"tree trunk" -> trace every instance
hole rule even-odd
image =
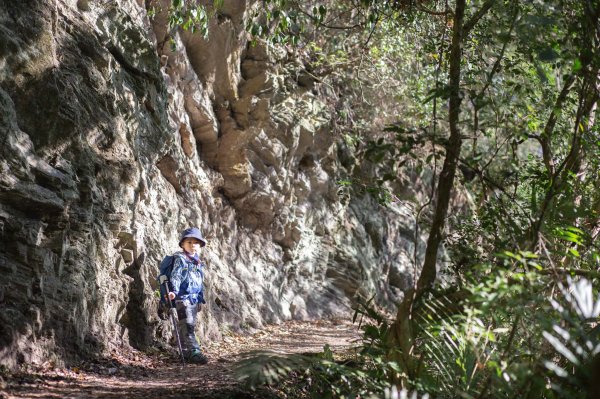
[[[398,308],[396,319],[391,328],[390,339],[391,348],[398,351],[390,355],[394,360],[398,361],[407,374],[408,378],[412,379],[417,371],[415,361],[412,355],[413,347],[413,333],[411,324],[412,304],[435,282],[436,274],[437,254],[442,237],[462,143],[459,126],[459,119],[461,100],[460,89],[463,30],[465,6],[466,0],[457,0],[454,14],[452,42],[449,63],[449,87],[450,91],[449,104],[449,117],[450,135],[448,144],[446,148],[446,155],[439,179],[433,222],[428,239],[423,267],[416,286],[407,292],[405,298]],[[402,386],[402,381],[399,377],[395,383]]]
[[[442,238],[455,177],[462,144],[459,126],[459,118],[461,103],[460,87],[463,33],[463,23],[465,7],[465,0],[458,0],[456,4],[450,57],[449,62],[449,121],[450,135],[446,150],[445,160],[439,178],[437,197],[435,203],[435,211],[426,249],[423,267],[417,285],[416,297],[418,297],[435,282],[436,274],[437,255]]]

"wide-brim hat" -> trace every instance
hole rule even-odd
[[[199,229],[195,227],[191,228],[189,228],[185,230],[181,233],[181,236],[179,242],[179,247],[183,246],[181,245],[184,239],[189,238],[194,238],[200,241],[201,242],[201,246],[204,247],[207,243]]]

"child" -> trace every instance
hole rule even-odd
[[[197,227],[187,229],[182,232],[179,245],[184,250],[174,253],[175,258],[171,275],[171,281],[172,291],[168,294],[170,299],[175,301],[179,322],[179,332],[187,359],[192,363],[206,364],[208,360],[201,350],[195,335],[195,326],[200,304],[205,303],[203,293],[204,264],[199,258],[200,248],[206,246],[206,241]]]

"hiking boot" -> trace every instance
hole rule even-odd
[[[199,350],[195,350],[190,353],[190,354],[188,358],[188,361],[192,363],[200,364],[204,364],[208,363],[208,358]]]

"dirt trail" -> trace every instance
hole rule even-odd
[[[268,326],[263,330],[251,335],[234,334],[225,338],[223,342],[207,345],[205,351],[209,359],[208,365],[187,365],[183,368],[172,355],[166,358],[164,354],[151,355],[138,352],[114,355],[112,360],[83,364],[81,368],[42,370],[25,374],[13,374],[0,381],[0,398],[146,398],[251,398],[278,397],[273,391],[252,391],[242,386],[233,376],[232,370],[234,363],[247,353],[256,350],[267,350],[282,353],[319,353],[327,343],[335,353],[344,350],[354,345],[358,335],[356,325],[343,321],[319,321],[305,322],[291,321],[277,325]]]

